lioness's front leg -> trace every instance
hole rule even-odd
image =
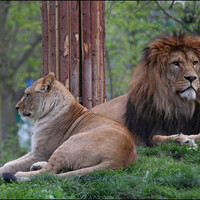
[[[33,164],[30,168],[30,171],[40,170],[41,169],[45,167],[46,167],[47,163],[46,161],[40,161],[42,162],[37,162]]]
[[[38,157],[34,154],[31,152],[29,152],[29,153],[15,160],[9,162],[4,165],[5,166],[0,167],[0,175],[1,177],[3,173],[10,173],[14,174],[19,171],[26,171],[30,169],[31,165],[37,161],[41,160],[40,157]]]

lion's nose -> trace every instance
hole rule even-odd
[[[184,78],[192,83],[197,77],[198,76],[184,76]]]

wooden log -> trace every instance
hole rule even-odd
[[[83,101],[83,105],[88,108],[92,108],[92,79],[91,60],[91,51],[90,32],[90,1],[81,1],[81,9],[82,33],[82,77],[82,87]]]
[[[56,54],[56,74],[57,80],[60,80],[60,75],[59,70],[60,72],[59,53],[59,45],[60,47],[59,40],[59,35],[60,31],[59,26],[59,17],[60,19],[59,7],[58,7],[60,2],[58,1],[56,1],[55,14],[55,30],[56,46],[56,50],[55,48]]]
[[[99,27],[98,27],[100,34],[99,44],[100,52],[99,56],[100,60],[100,71],[99,76],[100,92],[100,103],[103,103],[103,82],[104,84],[103,79],[103,54],[104,56],[102,45],[103,40],[102,33],[102,12],[101,14],[102,8],[102,3],[100,0],[99,7],[100,12]]]
[[[55,31],[56,22],[56,2],[52,1],[50,1],[48,2],[49,10],[49,29],[50,41],[49,45],[50,55],[49,54],[50,58],[49,66],[50,68],[50,72],[54,72],[56,75],[56,37],[55,39],[56,35],[56,29]]]
[[[99,1],[91,1],[91,40],[91,50],[92,68],[92,106],[95,106],[99,104],[100,103],[99,92],[99,78],[98,80],[99,74],[99,37],[100,35],[98,30],[99,18]]]
[[[105,38],[105,25],[104,16],[105,2],[99,1],[42,1],[41,5],[42,21],[42,55],[43,75],[45,75],[52,71],[56,74],[57,79],[63,83],[71,92],[78,101],[88,108],[104,102],[106,98],[105,79],[105,44],[104,46]]]
[[[102,16],[102,47],[103,53],[102,57],[103,63],[103,102],[104,104],[107,100],[106,82],[106,63],[105,65],[106,61],[106,55],[105,40],[105,33],[106,35],[105,26],[105,1],[102,1],[102,8],[101,12]]]
[[[58,4],[59,10],[59,49],[59,56],[60,60],[59,61],[60,65],[59,72],[59,79],[68,89],[69,87],[69,29],[68,25],[67,25],[69,21],[68,16],[69,11],[68,7],[69,2],[67,1],[60,1],[59,6]]]
[[[47,15],[48,17],[47,8],[47,2],[45,1],[41,1],[41,6],[40,4],[41,9],[42,21],[42,67],[43,71],[42,69],[43,76],[47,75],[49,73],[48,64],[48,39],[49,41],[48,32],[48,19]]]
[[[78,102],[79,102],[80,92],[80,84],[79,77],[80,69],[79,71],[80,61],[80,44],[79,46],[80,41],[79,24],[79,12],[80,2],[78,1],[71,1],[71,13],[70,11],[71,17],[71,24],[70,28],[71,32],[71,41],[70,50],[71,54],[70,67],[70,90],[73,95]]]

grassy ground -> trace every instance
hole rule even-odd
[[[81,176],[71,177],[64,180],[47,174],[42,175],[37,177],[33,177],[30,181],[22,182],[18,182],[11,184],[6,183],[0,178],[0,199],[51,199],[57,198],[74,199],[84,199],[82,198],[93,199],[101,198],[110,199],[123,199],[146,198],[158,198],[156,199],[166,198],[187,199],[200,198],[200,144],[197,150],[190,149],[186,146],[179,146],[173,142],[153,148],[143,147],[137,147],[138,155],[138,161],[132,164],[125,169],[116,171],[108,170],[94,172],[90,175],[86,176]]]

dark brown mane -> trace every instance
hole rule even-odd
[[[169,57],[171,52],[176,51],[184,52],[191,49],[198,57],[200,60],[200,37],[181,33],[179,34],[174,33],[173,36],[166,35],[162,37],[153,40],[143,51],[143,55],[134,72],[130,86],[129,96],[126,108],[125,117],[126,125],[131,132],[139,134],[144,141],[148,144],[150,137],[155,134],[160,134],[169,135],[181,132],[189,134],[196,134],[200,132],[200,125],[199,121],[200,117],[200,112],[196,112],[200,107],[198,103],[190,102],[176,97],[170,90],[166,80],[165,69],[167,60]]]

